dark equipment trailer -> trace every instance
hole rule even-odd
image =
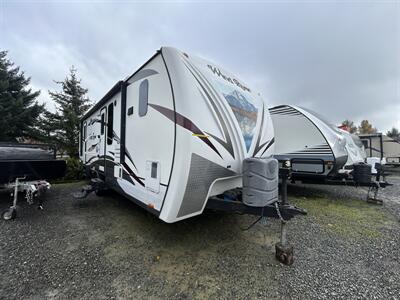
[[[10,220],[16,218],[16,213],[18,197],[18,192],[25,192],[25,198],[29,204],[33,204],[34,198],[39,198],[39,208],[42,209],[42,203],[39,196],[51,186],[46,180],[56,179],[64,176],[66,168],[66,162],[63,160],[57,160],[55,148],[49,145],[43,144],[26,144],[0,143],[0,188],[10,190],[12,199],[12,205],[6,210],[1,213],[1,217],[5,220]]]

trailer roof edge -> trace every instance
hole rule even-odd
[[[88,116],[92,114],[98,109],[113,96],[121,89],[121,86],[123,82],[124,81],[120,80],[109,90],[103,98],[99,101],[90,109],[85,114],[82,118],[82,120],[86,119]]]
[[[102,98],[91,108],[85,113],[81,120],[85,120],[88,116],[92,114],[98,109],[119,91],[121,90],[121,87],[123,83],[127,82],[138,72],[142,69],[156,56],[160,53],[161,53],[162,47],[158,50],[157,50],[155,54],[153,55],[142,65],[131,75],[127,77],[123,80],[118,81],[106,94],[103,98]]]
[[[377,133],[363,134],[356,134],[360,137],[379,137],[384,135],[380,132],[381,133]]]

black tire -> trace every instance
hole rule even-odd
[[[15,208],[10,208],[8,209],[3,211],[1,214],[2,219],[7,221],[10,220],[15,219],[17,214]]]

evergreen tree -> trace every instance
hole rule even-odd
[[[38,125],[37,125],[33,134],[33,138],[37,140],[47,144],[51,144],[56,147],[57,151],[57,153],[60,149],[57,144],[56,134],[57,128],[58,127],[53,118],[53,114],[46,110],[39,116],[38,121]]]
[[[36,100],[40,93],[40,91],[33,92],[31,88],[29,88],[30,78],[26,78],[24,73],[9,60],[7,58],[7,51],[0,51],[0,137],[0,141],[9,141],[14,142],[24,138],[34,137],[34,128],[37,124],[39,115],[44,111],[44,105],[40,105]]]
[[[390,137],[396,140],[400,140],[400,132],[397,128],[393,127],[391,130],[387,131],[386,135],[389,137]]]
[[[42,130],[47,131],[48,137],[53,138],[50,132],[54,130],[54,137],[59,148],[66,151],[67,154],[71,157],[78,157],[79,148],[78,139],[79,133],[80,119],[90,106],[89,100],[86,96],[88,90],[81,86],[81,81],[77,76],[77,70],[71,66],[69,75],[65,79],[64,81],[54,81],[61,86],[61,92],[53,92],[49,91],[50,96],[57,106],[57,113],[50,113],[46,116],[48,121],[46,125],[42,127]]]
[[[358,128],[359,133],[362,134],[367,134],[376,133],[377,131],[377,129],[373,127],[371,123],[370,124],[368,120],[362,120],[359,127]]]
[[[342,126],[346,126],[348,129],[350,133],[356,133],[357,131],[357,127],[355,126],[353,121],[348,120],[344,120],[342,123]]]

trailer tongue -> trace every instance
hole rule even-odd
[[[281,225],[280,241],[275,246],[275,255],[278,260],[284,264],[289,265],[293,264],[294,260],[294,248],[287,240],[287,221],[288,221],[297,215],[305,215],[307,214],[306,210],[299,208],[288,203],[287,194],[287,182],[290,177],[290,169],[286,168],[279,168],[279,176],[281,180],[281,197],[280,201],[276,201],[265,206],[259,207],[248,206],[243,203],[243,196],[241,188],[232,191],[228,191],[221,195],[213,197],[208,200],[206,208],[212,210],[260,216],[256,221],[246,229],[249,229],[256,223],[262,219],[269,217],[273,218],[280,219]]]

